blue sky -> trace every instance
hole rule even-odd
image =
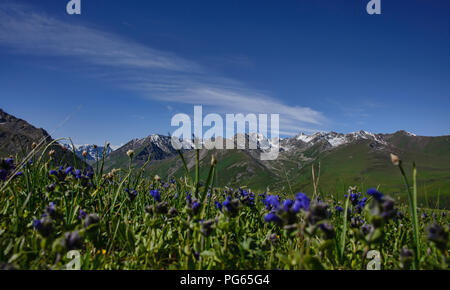
[[[281,135],[294,135],[300,132],[328,131],[347,132],[366,130],[381,134],[403,129],[419,135],[435,136],[449,134],[450,76],[450,1],[382,1],[382,15],[368,15],[365,10],[368,0],[300,1],[203,0],[189,1],[131,1],[82,0],[82,15],[67,15],[65,0],[19,1],[0,0],[0,107],[8,112],[50,132],[53,137],[72,137],[76,144],[112,142],[115,146],[154,133],[166,134],[176,129],[170,126],[170,119],[177,113],[193,114],[193,105],[204,105],[204,113],[279,113]],[[70,115],[70,119],[61,126],[62,121]]]

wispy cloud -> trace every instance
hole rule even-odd
[[[280,113],[280,131],[287,134],[292,134],[300,131],[313,131],[321,126],[326,120],[322,113],[310,108],[285,104],[266,93],[249,88],[239,81],[216,74],[197,63],[171,53],[158,50],[111,33],[83,25],[78,25],[62,21],[37,10],[33,7],[14,4],[7,2],[0,7],[0,46],[11,48],[13,52],[30,55],[59,56],[78,60],[85,65],[98,68],[100,72],[97,76],[107,79],[128,89],[136,91],[146,98],[166,102],[201,105],[212,111],[234,113]]]

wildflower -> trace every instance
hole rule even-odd
[[[360,193],[350,193],[349,199],[353,206],[355,206],[359,203]],[[349,195],[345,195],[346,199],[348,196]]]
[[[137,191],[136,192],[133,188],[131,191],[127,188],[125,190],[126,194],[127,193],[130,200],[131,201],[132,201],[136,198],[138,194]]]
[[[82,175],[82,174],[81,170],[77,169],[74,174],[75,178],[77,179],[81,179]]]
[[[82,152],[82,155],[85,159],[87,157],[88,153],[86,150]]]
[[[352,217],[351,220],[350,226],[353,228],[359,228],[360,226],[364,224],[364,220],[359,216],[354,216],[356,217]]]
[[[0,180],[6,181],[8,176],[8,172],[6,170],[2,169],[0,169]]]
[[[174,217],[178,215],[178,213],[177,209],[172,207],[168,212],[169,216],[170,216]]]
[[[396,222],[403,219],[404,217],[404,216],[403,212],[402,212],[398,210],[397,209],[397,213],[395,217],[394,216],[394,221]]]
[[[292,205],[292,210],[296,213],[300,211],[300,209],[302,209],[306,211],[309,210],[310,202],[310,200],[306,194],[302,193],[297,193],[296,195],[296,199],[293,206]]]
[[[382,217],[386,220],[393,218],[396,214],[397,213],[395,208],[394,205],[394,201],[393,199],[388,197],[384,197],[381,206],[381,217]]]
[[[86,216],[85,221],[85,227],[87,228],[92,225],[98,224],[100,220],[99,216],[98,215],[94,213],[95,214],[90,214]]]
[[[421,216],[423,218],[421,219],[426,219],[428,216],[426,212],[423,212]]]
[[[213,230],[213,226],[215,222],[214,220],[210,219],[211,220],[203,221],[201,223],[201,233],[205,236],[209,236]]]
[[[401,249],[399,254],[401,265],[401,267],[405,269],[409,268],[412,263],[413,259],[413,252],[407,248],[405,247]]]
[[[190,192],[186,192],[186,199],[188,204],[192,203],[192,194]]]
[[[192,252],[193,254],[195,259],[198,260],[200,257],[200,253],[196,251],[193,249],[192,248]]]
[[[49,192],[53,192],[55,190],[56,186],[56,184],[54,183],[51,184],[46,186],[47,191]]]
[[[427,227],[426,232],[427,232],[428,240],[434,242],[437,247],[442,250],[446,248],[448,240],[448,234],[443,227],[436,223],[433,224]]]
[[[74,171],[73,167],[69,166],[71,167],[69,167],[65,170],[65,174],[67,175],[71,173],[73,174],[73,169]]]
[[[373,233],[375,230],[375,228],[370,224],[364,224],[361,228],[362,233],[366,236]]]
[[[145,208],[145,212],[152,215],[153,213],[153,206],[146,206]]]
[[[159,181],[160,179],[161,178],[157,175],[155,175],[154,178],[155,181]]]
[[[81,209],[79,211],[79,216],[77,217],[81,220],[85,218],[86,218],[87,214],[86,212]]]
[[[82,239],[78,232],[76,231],[72,232],[68,232],[64,234],[64,237],[62,241],[62,245],[69,251],[71,250],[80,249],[82,246]]]
[[[215,201],[215,205],[218,210],[222,211],[222,207],[223,207],[221,203],[217,201]]]
[[[401,165],[401,161],[399,157],[396,155],[391,153],[390,155],[392,163],[396,166],[400,166]]]
[[[264,218],[265,222],[270,222],[268,223],[273,222],[279,224],[283,223],[282,222],[281,218],[276,215],[275,213],[271,212],[267,214]]]
[[[44,210],[46,214],[47,215],[54,219],[58,217],[58,214],[56,210],[56,206],[54,202],[50,202],[48,208],[47,206]]]
[[[154,198],[155,201],[160,202],[161,200],[160,192],[156,189],[154,189],[150,191],[150,195]]]
[[[323,220],[328,219],[330,214],[328,210],[328,205],[323,202],[319,202],[311,206],[309,213],[307,217],[307,221],[311,224],[315,224],[319,221]]]
[[[158,203],[155,207],[155,212],[158,214],[166,214],[168,211],[168,203],[166,202],[162,202]]]
[[[12,158],[8,158],[6,159],[1,159],[0,162],[0,180],[6,181],[9,175],[12,174],[16,167],[14,163],[14,159]]]
[[[226,200],[223,202],[223,206],[225,209],[226,213],[227,213],[232,216],[237,216],[237,215],[239,212],[239,200],[237,199],[231,199],[231,196],[228,196]]]
[[[280,236],[278,236],[274,233],[272,233],[269,237],[269,241],[270,241],[272,245],[276,245],[277,241],[278,243],[279,237]]]
[[[248,206],[254,206],[254,194],[250,192],[250,193],[245,190],[243,190],[241,196],[242,196],[241,201],[244,204]]]
[[[367,189],[367,194],[374,197],[375,199],[376,200],[380,202],[383,197],[383,194],[379,192],[377,192],[379,191],[373,188],[372,188],[368,190]]]
[[[335,231],[333,226],[327,223],[321,223],[319,226],[319,227],[322,231],[324,233],[325,239],[329,240],[334,238],[335,234]]]
[[[132,150],[128,150],[126,153],[129,158],[133,158],[134,154],[134,151]]]
[[[53,223],[50,217],[43,217],[42,219],[33,221],[33,227],[44,237],[48,237],[53,231]]]
[[[280,203],[277,197],[272,195],[270,195],[266,197],[265,202],[266,208],[269,210],[278,210],[280,205]]]
[[[292,200],[288,199],[283,203],[283,207],[284,211],[288,211],[292,206],[294,202]]]
[[[340,212],[343,212],[343,208],[340,206],[336,206],[335,209]]]
[[[197,202],[193,202],[191,207],[194,212],[196,212],[200,209],[201,205],[201,203],[196,201]]]
[[[361,208],[364,208],[367,201],[367,197],[365,197],[361,199],[358,204]]]

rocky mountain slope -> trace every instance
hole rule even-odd
[[[22,158],[28,154],[32,149],[32,144],[34,143],[38,144],[43,140],[44,140],[42,148],[51,143],[53,139],[44,129],[35,127],[24,120],[15,117],[7,113],[0,109],[0,157],[16,156],[17,155]],[[83,162],[74,156],[71,152],[57,143],[49,148],[49,150],[54,150],[54,160],[57,160],[61,164],[73,164],[75,159],[80,164]],[[40,152],[36,153],[39,157]]]

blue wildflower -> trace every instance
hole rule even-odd
[[[376,200],[380,202],[382,200],[383,196],[384,195],[376,190],[377,189],[372,188],[368,190],[367,189],[367,194],[374,197]]]
[[[190,192],[186,192],[186,199],[188,204],[192,203],[192,194]]]
[[[160,202],[161,200],[160,192],[156,189],[150,191],[150,195],[155,199],[153,200]]]
[[[294,202],[290,199],[286,199],[283,204],[283,207],[284,211],[288,211],[292,206]]]
[[[74,174],[74,175],[76,179],[80,179],[82,177],[82,173],[81,170],[77,169]]]
[[[281,218],[276,215],[275,213],[271,212],[272,213],[268,213],[264,218],[265,222],[273,222],[279,224],[282,222]]]
[[[6,170],[2,169],[0,169],[0,180],[6,181],[8,174],[8,172]]]
[[[128,195],[129,199],[132,201],[137,197],[138,193],[136,190],[132,189],[131,191],[127,188],[126,187],[125,191]]]
[[[81,209],[79,210],[79,214],[78,218],[81,220],[87,216],[87,213]]]
[[[267,209],[270,210],[278,210],[280,206],[280,203],[277,197],[272,195],[270,195],[266,197],[264,204],[265,204]]]
[[[299,207],[299,209],[301,208],[305,210],[309,210],[310,202],[310,201],[309,197],[305,194],[300,192],[296,194],[296,198],[297,206],[295,207]]]

